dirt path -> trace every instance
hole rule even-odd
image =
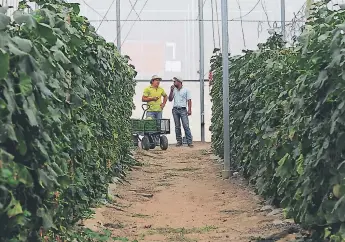
[[[151,151],[139,151],[136,156],[143,163],[143,167],[136,167],[130,174],[128,178],[130,184],[111,186],[113,194],[117,196],[113,205],[96,209],[96,215],[94,219],[85,222],[86,226],[95,229],[100,225],[111,230],[114,236],[126,237],[131,240],[146,241],[204,241],[235,242],[254,241],[259,237],[265,237],[280,230],[289,223],[281,217],[281,212],[263,204],[261,200],[236,177],[227,182],[221,178],[220,167],[219,163],[211,159],[208,144],[195,144],[195,148],[184,147],[180,148],[171,147],[165,152],[158,149]]]

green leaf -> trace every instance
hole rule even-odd
[[[54,18],[55,16],[53,12],[48,9],[44,8],[43,8],[39,10],[41,14],[45,15],[48,19],[49,20],[49,24],[52,28],[53,27],[55,26],[55,18]]]
[[[14,158],[14,156],[12,155],[0,148],[0,160],[1,160],[5,162],[12,162]],[[0,186],[1,188],[1,184]]]
[[[73,12],[77,15],[81,14],[80,13],[80,4],[78,3],[70,3],[71,8],[72,6]]]
[[[40,207],[37,211],[37,216],[42,218],[43,226],[43,228],[46,230],[50,230],[48,229],[53,228],[57,229],[56,228],[53,222],[52,216],[49,214],[48,213],[45,209],[41,208]]]
[[[32,126],[38,126],[38,123],[36,115],[36,111],[35,107],[32,107],[30,106],[28,101],[26,99],[23,104],[23,108],[26,115],[28,117],[29,123]]]
[[[54,56],[55,60],[63,63],[64,64],[69,64],[71,63],[69,59],[59,50],[58,50],[54,52]]]
[[[24,96],[28,96],[32,94],[32,82],[31,78],[27,75],[25,73],[21,72],[20,75],[20,80],[19,85],[21,92]]]
[[[322,87],[324,83],[328,78],[327,70],[323,70],[321,71],[320,71],[317,81],[315,82],[315,86],[316,88],[320,88]]]
[[[9,54],[4,51],[4,50],[0,48],[0,79],[3,79],[7,77],[9,69]]]
[[[58,165],[54,162],[52,163],[51,164],[52,169],[56,172],[58,176],[63,176],[64,174],[64,173]]]
[[[7,214],[10,218],[15,216],[19,214],[22,214],[23,212],[21,205],[18,201],[15,201],[14,205],[7,211]]]
[[[38,85],[36,86],[38,86],[40,90],[44,95],[49,97],[53,95],[52,93],[47,87],[44,82],[40,82],[36,84]]]
[[[8,42],[9,42],[11,38],[7,32],[0,31],[0,49],[4,49],[7,45],[8,47]]]
[[[0,7],[0,13],[2,14],[6,14],[9,8],[8,6],[3,6],[5,7]]]
[[[63,175],[65,176],[59,176],[57,179],[58,183],[59,183],[61,188],[65,189],[69,187],[70,186],[72,181],[71,180],[67,175]]]
[[[336,121],[332,121],[331,124],[330,134],[333,134],[335,130],[337,122]]]
[[[30,40],[21,38],[17,36],[16,36],[12,38],[12,40],[17,46],[20,50],[26,53],[29,53],[31,50],[33,46],[31,41]]]
[[[2,124],[0,127],[0,143],[3,143],[8,140],[7,139],[17,142],[17,140],[13,126],[10,124]]]
[[[27,147],[24,135],[21,128],[17,128],[15,131],[17,139],[18,139],[18,143],[17,148],[18,149],[20,154],[23,156],[27,153]]]
[[[10,112],[7,107],[7,103],[1,98],[0,99],[0,119],[2,118],[6,118],[8,114],[9,116]]]
[[[26,13],[20,10],[16,10],[13,15],[14,19],[15,22],[21,25],[21,24],[25,24],[29,29],[36,28],[37,24],[36,20],[34,18],[31,14]]]
[[[2,30],[6,29],[6,27],[10,24],[11,20],[10,17],[9,17],[6,15],[2,13],[0,13],[0,30]]]
[[[9,51],[13,54],[17,56],[24,56],[28,55],[27,53],[23,51],[16,47],[13,43],[9,43],[8,45],[9,49]]]
[[[43,23],[39,23],[38,26],[38,32],[41,36],[52,44],[56,43],[57,39],[56,35],[54,33],[53,29],[48,25]]]
[[[48,153],[46,149],[39,140],[36,139],[34,143],[35,143],[36,147],[41,154],[42,155],[47,159],[49,159],[49,157]]]
[[[38,170],[39,177],[39,181],[41,186],[52,189],[54,185],[54,179],[51,178],[47,173],[47,172],[41,169]]]

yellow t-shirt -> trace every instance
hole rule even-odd
[[[150,107],[148,110],[149,111],[154,111],[158,112],[162,111],[161,107],[160,106],[162,102],[161,96],[162,97],[168,96],[167,95],[163,88],[160,87],[156,88],[152,86],[151,86],[144,88],[143,96],[148,97],[156,97],[160,98],[156,101],[153,101],[147,102]]]

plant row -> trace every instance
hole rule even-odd
[[[90,24],[85,17],[79,16],[79,5],[57,1],[36,1],[40,9],[28,13],[25,1],[20,2],[20,9],[13,14],[12,19],[6,14],[7,6],[0,7],[0,225],[0,241],[68,241],[73,226],[88,213],[90,207],[107,198],[109,184],[114,177],[123,178],[128,167],[132,164],[130,118],[133,107],[132,101],[135,90],[135,71],[126,58],[119,55],[114,45],[105,41]]]
[[[241,171],[256,188],[258,193],[284,209],[285,215],[305,227],[312,230],[314,240],[344,241],[345,237],[345,94],[345,10],[331,10],[328,4],[322,1],[314,5],[312,13],[297,40],[288,48],[279,35],[272,35],[266,43],[258,45],[258,51],[244,51],[243,55],[230,57],[229,68],[230,75],[229,82],[230,134],[231,146],[230,155],[233,168]],[[223,136],[222,77],[221,54],[216,54],[210,59],[214,73],[214,81],[211,92],[213,105],[212,110],[212,146],[215,153],[223,157]]]

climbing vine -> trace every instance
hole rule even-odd
[[[311,15],[296,43],[288,48],[278,35],[272,35],[265,44],[260,44],[257,51],[246,51],[243,55],[230,58],[230,102],[230,123],[231,157],[235,169],[239,169],[257,188],[258,193],[268,198],[274,203],[284,208],[287,217],[294,218],[296,222],[312,230],[315,241],[343,241],[345,237],[345,168],[344,164],[345,150],[345,55],[344,51],[345,43],[345,10],[332,10],[327,6],[328,1],[322,1],[315,4]],[[214,70],[214,82],[211,92],[213,104],[212,111],[212,147],[217,154],[223,156],[223,131],[221,54],[216,54],[211,60]]]
[[[57,1],[35,1],[39,6],[38,10],[28,13],[26,3],[21,1],[20,9],[14,12],[13,21],[6,14],[6,6],[0,8],[0,225],[0,241],[67,241],[67,235],[75,223],[80,220],[90,207],[106,197],[109,184],[113,177],[123,178],[126,170],[133,162],[131,155],[131,134],[129,121],[133,107],[132,99],[135,91],[135,69],[127,63],[127,59],[119,55],[114,45],[107,42],[97,34],[85,17],[79,16],[79,5]]]

